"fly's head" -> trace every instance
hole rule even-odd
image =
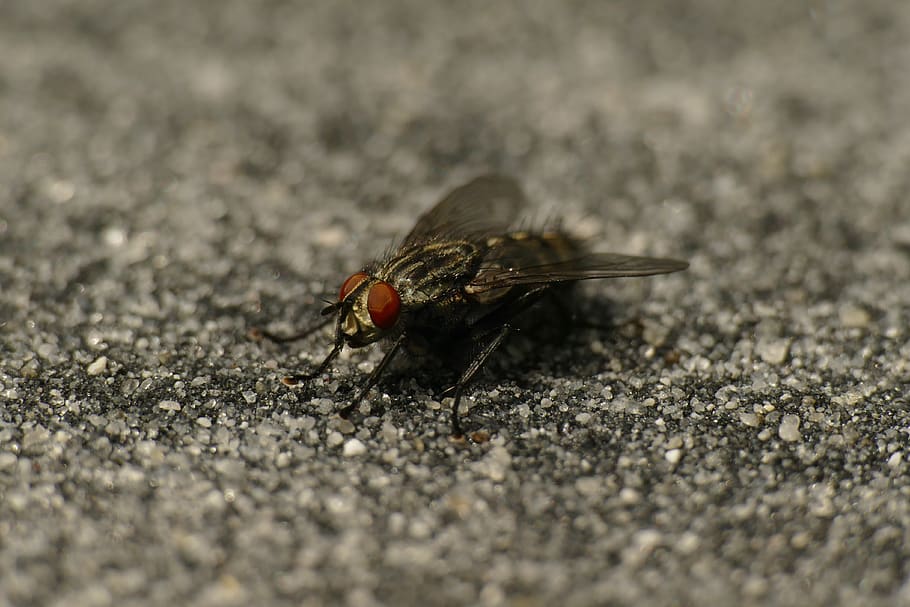
[[[341,286],[338,302],[323,310],[323,314],[337,313],[336,343],[343,341],[351,347],[357,348],[376,342],[394,331],[398,323],[402,305],[400,296],[392,285],[362,272],[357,272],[349,277]]]

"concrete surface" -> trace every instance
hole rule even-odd
[[[0,11],[0,605],[910,605],[910,402],[910,120],[910,4],[890,1],[481,2],[477,3],[11,1]],[[676,276],[588,284],[578,292],[577,312],[614,329],[577,328],[560,341],[523,335],[508,345],[471,393],[469,417],[481,443],[452,442],[438,374],[411,360],[376,391],[353,424],[331,415],[382,355],[376,348],[344,354],[328,377],[301,391],[280,384],[285,372],[310,369],[331,347],[326,331],[289,348],[247,339],[251,326],[286,332],[309,324],[346,275],[383,250],[449,187],[488,170],[519,176],[532,201],[524,224],[558,217],[601,250],[683,257],[692,269]]]

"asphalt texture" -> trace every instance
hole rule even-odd
[[[112,2],[52,1],[0,4],[0,606],[165,605],[910,605],[910,328],[910,5],[902,2],[662,1],[492,3],[352,2]],[[330,327],[290,346],[251,340],[254,327],[288,333],[311,325],[347,275],[384,251],[451,187],[489,171],[514,175],[528,192],[527,228],[560,222],[596,250],[686,258],[692,267],[674,275],[585,283],[538,323],[547,335],[525,330],[504,346],[467,395],[469,438],[452,438],[445,389],[451,371],[415,357],[401,361],[347,422],[336,414],[383,355],[381,346],[346,351],[325,375],[302,387],[288,388],[281,377],[313,369],[332,347]]]

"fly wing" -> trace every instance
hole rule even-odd
[[[476,291],[489,290],[520,285],[532,285],[605,278],[636,277],[669,273],[684,270],[689,266],[687,262],[672,259],[644,257],[607,253],[594,253],[554,262],[523,266],[490,267],[481,270],[470,286]]]
[[[511,223],[517,218],[524,203],[524,195],[519,185],[509,177],[497,175],[488,175],[479,177],[455,189],[418,219],[415,226],[403,241],[403,246],[432,240],[439,236],[444,236],[449,239],[468,238],[505,232]]]

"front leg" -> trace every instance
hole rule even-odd
[[[297,333],[285,335],[280,335],[258,328],[252,328],[247,334],[254,340],[259,341],[263,339],[280,344],[294,342],[305,338],[326,326],[336,319],[330,318],[326,318],[320,320],[309,327]]]
[[[406,334],[402,333],[395,341],[386,353],[380,362],[370,374],[366,381],[354,398],[348,405],[339,410],[339,415],[344,418],[347,418],[356,406],[364,399],[367,394],[378,382],[381,375],[404,343],[406,339]]]

